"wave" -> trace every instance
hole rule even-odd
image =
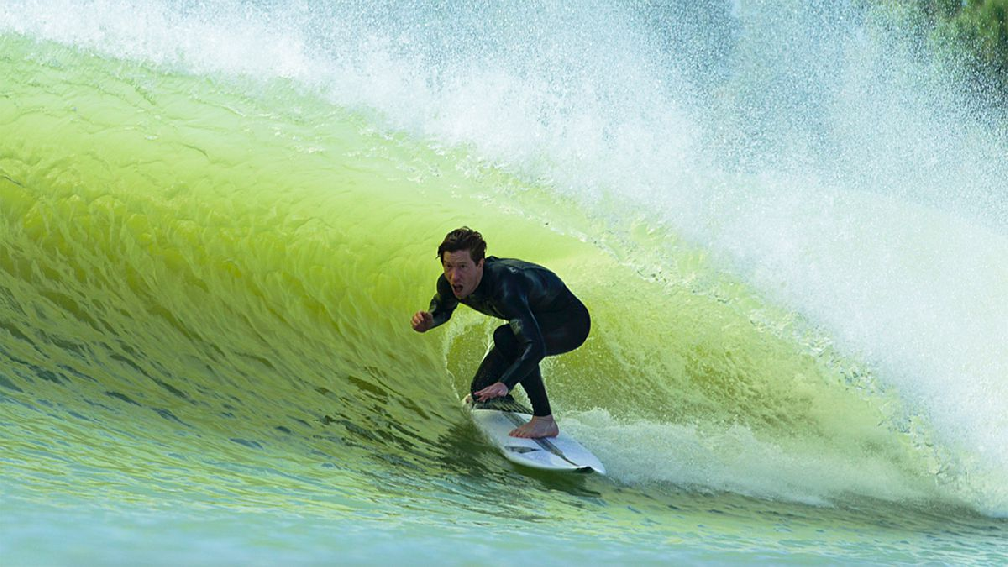
[[[121,2],[48,8],[15,2],[2,16],[3,76],[12,79],[0,113],[6,131],[1,181],[4,297],[4,395],[30,405],[42,398],[86,419],[164,423],[245,447],[282,445],[289,435],[319,436],[361,453],[348,474],[377,474],[372,456],[394,447],[398,463],[442,463],[446,424],[457,421],[456,401],[484,347],[488,322],[463,315],[438,337],[415,337],[404,321],[428,300],[438,267],[431,251],[446,230],[468,223],[489,236],[492,253],[534,259],[558,271],[592,309],[595,331],[584,348],[545,365],[548,386],[570,428],[599,452],[616,478],[820,503],[857,495],[896,500],[950,500],[999,516],[1005,512],[1003,434],[1003,278],[995,261],[1006,251],[999,190],[1001,140],[975,117],[955,110],[956,97],[939,73],[902,58],[900,37],[872,37],[872,16],[847,6],[800,9],[790,21],[760,8],[724,5],[722,19],[681,6],[662,10],[518,8],[491,16],[469,8],[443,13],[423,4],[345,12],[343,7],[249,5],[209,8]],[[773,31],[804,40],[786,48],[767,35]],[[821,15],[841,23],[804,34]]]

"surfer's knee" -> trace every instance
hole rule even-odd
[[[493,337],[494,344],[501,353],[508,357],[516,357],[519,351],[518,343],[513,331],[509,325],[501,325],[494,330]]]

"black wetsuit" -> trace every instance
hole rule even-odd
[[[553,272],[539,265],[514,259],[487,257],[484,263],[482,279],[476,289],[462,301],[456,298],[446,277],[442,274],[437,281],[437,292],[429,305],[435,326],[445,323],[460,302],[484,314],[508,321],[494,331],[494,345],[483,360],[472,381],[471,391],[475,392],[497,382],[503,382],[510,390],[520,383],[527,394],[537,416],[551,415],[551,410],[539,367],[542,358],[574,350],[586,340],[590,329],[590,316],[584,305]]]

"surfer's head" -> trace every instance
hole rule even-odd
[[[480,233],[467,227],[462,227],[448,233],[439,247],[438,252],[444,271],[445,276],[452,288],[454,295],[459,299],[463,299],[472,293],[479,284],[482,278],[486,244]]]

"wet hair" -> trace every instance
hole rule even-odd
[[[487,245],[482,236],[478,231],[473,230],[466,226],[464,226],[448,233],[438,249],[438,257],[443,263],[443,254],[446,252],[455,252],[467,249],[473,262],[478,264],[484,258]]]

